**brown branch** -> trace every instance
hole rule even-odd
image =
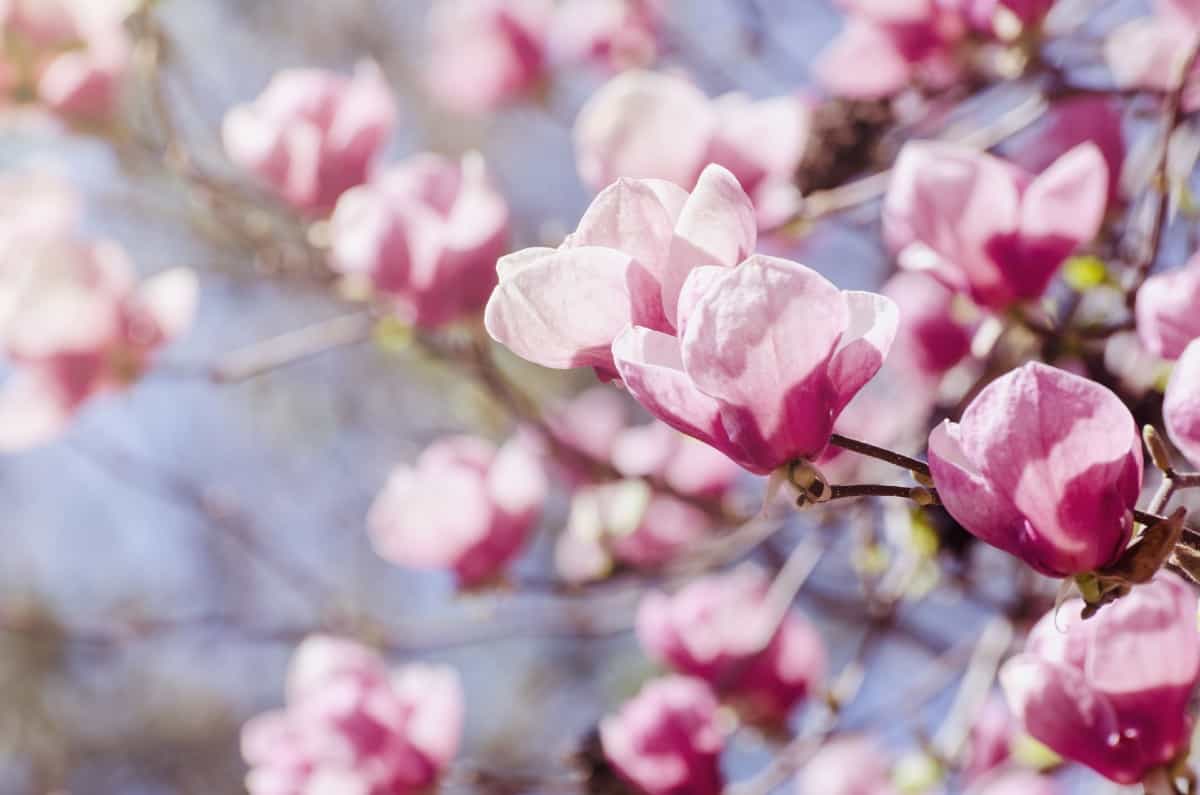
[[[240,382],[299,362],[330,351],[364,342],[370,339],[374,326],[373,315],[367,311],[358,311],[284,333],[230,352],[209,370],[209,378],[218,383]]]
[[[925,476],[930,475],[930,471],[927,463],[891,450],[858,440],[839,434],[833,434],[830,438],[830,443],[836,446],[859,454],[877,459]]]

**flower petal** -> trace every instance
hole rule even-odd
[[[1187,346],[1175,367],[1167,387],[1163,408],[1163,412],[1169,437],[1194,466],[1200,466],[1200,338]]]
[[[165,341],[173,340],[189,328],[194,318],[199,286],[195,272],[187,268],[180,267],[170,269],[146,279],[138,289],[141,305],[150,313]]]
[[[64,402],[52,381],[44,374],[36,370],[21,369],[10,375],[0,388],[0,453],[20,452],[47,443],[60,435],[69,423],[73,413]]]
[[[899,324],[899,310],[890,298],[875,293],[859,291],[844,291],[849,317],[849,326],[842,336],[828,367],[829,378],[838,399],[833,410],[836,416],[857,393],[880,369],[896,335]]]

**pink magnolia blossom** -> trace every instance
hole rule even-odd
[[[547,37],[554,11],[553,3],[548,0],[437,0],[432,9],[429,22],[430,53],[426,76],[429,89],[437,101],[448,109],[467,115],[485,114],[522,97],[534,94],[546,77],[547,59]]]
[[[1200,635],[1196,627],[1197,599],[1194,590],[1176,575],[1163,571],[1149,584],[1136,586],[1131,594],[1103,608],[1093,619],[1080,619],[1079,603],[1045,615],[1031,632],[1024,653],[1004,664],[1000,677],[1010,706],[1031,735],[1063,757],[1085,765],[1118,783],[1135,784],[1154,768],[1169,763],[1189,742],[1191,725],[1187,705],[1200,674]]]
[[[889,279],[881,291],[896,303],[900,314],[900,325],[889,358],[894,367],[913,375],[937,379],[969,355],[975,323],[971,312],[957,304],[955,293],[927,273],[901,272]]]
[[[11,66],[13,74],[26,73],[34,76],[39,101],[49,109],[65,116],[90,120],[101,119],[111,114],[118,100],[121,83],[128,69],[131,45],[123,24],[135,6],[122,0],[0,0],[0,34],[5,34],[18,44],[10,49],[27,62]]]
[[[811,123],[808,103],[797,95],[755,101],[743,94],[733,93],[711,100],[684,77],[671,74],[632,70],[616,77],[594,94],[580,111],[574,132],[579,172],[585,183],[597,191],[620,178],[661,179],[691,189],[709,163],[721,164],[731,172],[754,201],[762,224],[772,226],[794,209],[798,196],[791,182],[806,148]],[[679,119],[689,120],[681,127]]]
[[[665,15],[667,0],[565,0],[557,8],[548,34],[551,56],[558,63],[594,63],[616,72],[628,68],[647,66],[654,61],[658,53],[660,29]]]
[[[612,464],[626,477],[650,477],[683,495],[712,500],[721,500],[734,485],[741,471],[737,464],[715,449],[679,433],[663,423],[655,421],[647,424],[626,428],[615,436],[612,452]]]
[[[1063,790],[1051,778],[1031,772],[1018,770],[991,775],[979,780],[966,791],[966,795],[1062,795]]]
[[[1045,575],[1063,577],[1096,570],[1114,561],[1123,552],[1132,532],[1131,512],[1139,496],[1143,466],[1140,434],[1131,414],[1117,396],[1094,381],[1033,361],[991,382],[968,406],[959,424],[944,420],[929,436],[929,464],[942,502],[951,515],[978,539],[1015,555]]]
[[[1200,41],[1200,5],[1193,0],[1154,0],[1154,14],[1124,23],[1110,34],[1105,44],[1105,56],[1117,87],[1138,88],[1162,92],[1172,91],[1179,85],[1188,57]],[[1200,107],[1200,85],[1195,80],[1200,64],[1195,64],[1187,76],[1188,85],[1183,95],[1183,109],[1190,112]]]
[[[1090,142],[1098,148],[1106,164],[1109,177],[1108,186],[1110,207],[1120,199],[1121,182],[1120,177],[1124,167],[1126,152],[1121,105],[1119,101],[1100,95],[1084,95],[1057,100],[1047,112],[1043,121],[1031,130],[1012,151],[1009,158],[1028,173],[1036,174],[1047,170],[1055,161],[1078,145]]]
[[[961,71],[959,51],[968,32],[966,21],[958,8],[938,0],[840,0],[847,16],[844,27],[818,58],[813,70],[819,82],[832,94],[858,99],[873,99],[895,95],[915,81],[936,87],[951,83]],[[870,63],[872,68],[864,69],[863,63]]]
[[[1054,5],[1054,0],[960,0],[964,12],[968,20],[976,30],[983,34],[1003,39],[1012,39],[1023,30],[1040,25],[1043,19]]]
[[[288,69],[276,74],[256,101],[233,108],[225,116],[221,133],[226,151],[233,163],[255,175],[291,206],[318,217],[330,211],[341,194],[368,179],[375,156],[388,141],[396,116],[395,101],[376,64],[360,63],[351,79],[320,69]]]
[[[886,753],[871,739],[863,736],[847,736],[830,741],[805,765],[797,778],[796,795],[899,795],[891,783],[890,762]]]
[[[251,768],[245,783],[251,795],[309,795],[313,793],[336,793],[340,795],[419,795],[436,782],[458,751],[463,715],[463,698],[456,671],[446,666],[409,665],[392,672],[378,654],[353,642],[326,636],[311,636],[298,647],[289,669],[285,709],[259,714],[242,729],[242,754]]]
[[[929,270],[953,289],[966,292],[981,306],[999,311],[1018,301],[1039,298],[1068,255],[1095,236],[1103,220],[1108,196],[1108,171],[1099,148],[1088,142],[1072,149],[1035,177],[996,157],[953,144],[919,142],[905,145],[896,163],[884,207],[885,234],[899,253],[900,264],[908,269]]]
[[[718,701],[705,682],[687,677],[671,676],[649,682],[615,714],[605,717],[599,727],[604,754],[621,778],[643,795],[720,795],[723,784],[719,762],[725,739],[717,721]]]
[[[799,612],[791,609],[776,627],[765,597],[770,583],[760,570],[744,566],[726,574],[715,575],[692,582],[672,596],[656,591],[644,597],[637,612],[638,639],[649,655],[683,674],[700,678],[735,701],[749,717],[769,723],[783,723],[798,704],[819,689],[826,670],[826,653],[819,634]]]
[[[492,443],[479,437],[455,436],[441,439],[424,450],[414,466],[402,465],[395,469],[369,511],[368,525],[373,545],[382,558],[409,568],[453,570],[461,586],[477,586],[496,576],[515,557],[539,518],[548,487],[541,464],[518,436],[498,449]]]
[[[1175,366],[1167,387],[1163,407],[1163,413],[1167,430],[1171,440],[1195,466],[1200,466],[1200,339],[1188,345]]]
[[[1145,348],[1157,356],[1171,360],[1178,359],[1191,341],[1200,337],[1200,314],[1196,310],[1200,303],[1200,253],[1196,253],[1183,267],[1154,275],[1147,279],[1137,293],[1136,318],[1138,336]]]
[[[663,422],[714,447],[752,472],[764,475],[797,458],[815,458],[824,449],[838,413],[880,367],[897,328],[897,311],[889,299],[869,293],[840,291],[816,272],[791,261],[751,254],[757,236],[750,201],[731,173],[717,165],[706,168],[692,194],[664,181],[621,179],[599,194],[576,230],[559,249],[529,249],[506,257],[499,263],[500,281],[484,316],[490,335],[526,359],[555,369],[590,365],[608,377],[618,374],[635,398]]]
[[[331,264],[337,271],[365,279],[379,296],[391,300],[406,319],[423,328],[437,327],[482,310],[496,282],[495,262],[505,251],[509,229],[509,210],[503,197],[492,185],[481,156],[472,152],[458,163],[434,154],[420,154],[388,170],[366,185],[352,188],[341,195],[331,220]]]
[[[971,782],[976,782],[1011,758],[1011,744],[1015,727],[1013,718],[1002,698],[997,696],[988,700],[973,722],[969,731],[964,772],[964,778]]]

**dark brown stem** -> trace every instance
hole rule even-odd
[[[920,487],[897,486],[878,484],[849,484],[830,486],[830,500],[864,497],[897,497],[911,500],[924,506],[941,504],[936,490]]]
[[[903,468],[926,476],[930,475],[928,464],[919,460],[887,449],[838,434],[833,434],[830,438],[830,443],[838,447],[863,455],[887,462]]]

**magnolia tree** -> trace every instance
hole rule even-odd
[[[291,664],[264,676],[254,704],[239,707],[241,777],[252,795],[404,795],[440,791],[748,795],[1052,795],[1127,787],[1155,795],[1198,791],[1191,755],[1199,661],[1200,523],[1188,516],[1200,478],[1200,219],[1192,178],[1199,153],[1200,2],[1157,0],[1151,9],[1053,0],[840,0],[835,34],[799,55],[809,74],[771,96],[709,91],[710,54],[687,39],[701,13],[670,0],[435,0],[429,10],[396,10],[420,41],[409,69],[372,43],[343,53],[348,68],[287,67],[226,103],[206,127],[184,100],[223,56],[211,41],[201,64],[173,57],[190,32],[171,18],[173,3],[0,0],[0,81],[10,133],[92,138],[115,151],[135,178],[182,200],[191,218],[270,279],[345,306],[342,315],[191,364],[168,350],[206,301],[203,270],[139,262],[87,226],[77,173],[14,157],[0,180],[0,449],[11,461],[51,446],[89,445],[74,425],[159,380],[223,390],[303,360],[371,343],[435,402],[449,383],[469,383],[485,410],[392,465],[333,538],[367,540],[386,577],[452,585],[433,592],[477,607],[463,622],[473,674],[413,652],[422,642],[363,619],[307,565],[198,484],[120,457],[110,467],[193,509],[320,606],[309,624],[270,629],[276,608],[251,602],[219,620],[285,645]],[[643,664],[603,698],[571,705],[561,748],[523,747],[520,714],[500,715],[527,766],[490,764],[469,728],[489,706],[487,611],[533,596],[559,606],[581,645],[604,611],[638,644]],[[419,102],[457,127],[536,112],[564,126],[589,203],[580,216],[532,219],[512,197],[541,179],[435,135],[401,156]],[[726,0],[745,57],[787,45],[773,3]],[[142,615],[102,630],[53,624],[62,642],[118,645],[143,633],[188,633],[188,622]],[[57,771],[26,775],[31,793],[120,791]],[[892,273],[872,290],[844,289],[863,278],[849,260],[872,247]],[[39,622],[15,608],[0,613],[6,633],[31,633]],[[900,670],[886,652],[899,642],[923,661]],[[831,234],[854,241],[834,258],[820,250]],[[831,571],[838,591],[812,588]],[[310,492],[286,495],[302,512]],[[237,765],[237,742],[220,748]]]

